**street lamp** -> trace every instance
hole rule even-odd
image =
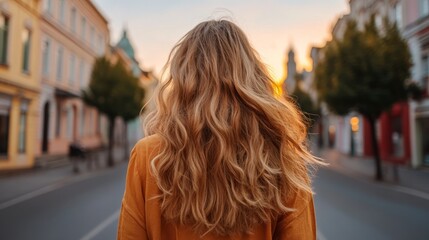
[[[355,116],[350,119],[351,133],[351,155],[354,156],[355,154],[355,133],[359,131],[359,118]]]
[[[359,118],[355,116],[354,118],[353,116],[350,120],[350,123],[352,131],[353,132],[358,132],[359,130]]]

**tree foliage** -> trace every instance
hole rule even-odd
[[[319,110],[315,104],[314,103],[309,94],[302,89],[302,74],[298,74],[295,76],[296,86],[294,90],[294,91],[291,95],[291,96],[299,107],[303,113],[307,120],[307,126],[310,127],[312,126],[319,116]]]
[[[120,61],[113,65],[107,58],[103,57],[96,60],[93,67],[90,83],[88,89],[83,90],[83,100],[89,105],[93,106],[110,118],[121,117],[126,121],[130,120],[138,116],[143,104],[144,94],[144,89],[139,84],[138,79],[131,74],[131,72],[127,71]]]
[[[112,64],[106,57],[101,57],[96,60],[93,67],[91,78],[88,88],[82,91],[83,100],[87,104],[96,108],[102,113],[106,115],[109,121],[108,131],[109,133],[109,158],[108,156],[109,165],[113,165],[113,162],[111,154],[113,143],[114,122],[117,117],[121,117],[126,122],[137,117],[142,109],[145,90],[140,86],[137,78],[133,76],[131,72],[126,69],[120,60],[116,64]]]
[[[316,85],[320,98],[328,104],[330,110],[340,115],[344,115],[352,111],[356,111],[369,118],[377,119],[383,111],[390,109],[394,103],[407,99],[411,85],[408,80],[412,63],[407,44],[400,34],[396,26],[386,21],[382,31],[377,29],[374,18],[371,19],[360,32],[355,21],[349,21],[343,39],[335,39],[326,45],[324,57],[316,69]]]
[[[373,15],[362,31],[358,30],[357,22],[349,21],[342,39],[333,39],[325,48],[323,58],[316,68],[316,88],[322,101],[326,102],[331,111],[340,115],[344,115],[353,111],[358,112],[368,119],[372,132],[371,136],[376,166],[376,176],[377,180],[382,180],[381,163],[376,138],[375,123],[381,113],[391,108],[393,104],[407,99],[411,91],[415,93],[416,85],[408,81],[412,62],[407,43],[402,37],[396,25],[386,20],[381,28],[377,27]]]

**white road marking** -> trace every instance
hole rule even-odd
[[[118,218],[120,213],[120,209],[119,208],[116,212],[111,215],[106,219],[98,225],[88,233],[79,240],[90,240],[92,239],[105,229],[107,227],[111,224]]]
[[[0,203],[0,210],[2,210],[12,206],[31,199],[53,191],[57,190],[73,183],[75,183],[86,179],[95,176],[97,176],[106,172],[108,170],[104,170],[95,173],[91,172],[82,174],[83,175],[77,176],[73,176],[69,177],[47,186],[41,188],[22,195],[13,199],[7,201],[2,203]]]
[[[393,185],[389,183],[383,182],[377,182],[379,183],[374,186],[377,186],[389,189],[398,192],[416,197],[421,198],[425,200],[429,200],[429,193],[414,189],[398,185]],[[330,169],[340,174],[354,179],[355,180],[368,184],[372,184],[374,183],[364,178],[361,177],[364,176],[356,171],[348,169],[345,169],[341,167],[331,167],[334,165],[331,165]],[[349,173],[347,173],[343,172],[345,171]]]
[[[62,182],[46,186],[31,192],[25,194],[18,197],[2,203],[0,203],[0,210],[7,208],[22,202],[29,200],[33,198],[44,194],[61,188],[67,185],[67,180]]]
[[[429,200],[429,195],[428,193],[413,189],[401,186],[391,186],[391,188],[397,191],[407,194],[422,198],[426,200]]]

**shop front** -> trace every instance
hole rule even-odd
[[[422,117],[418,120],[421,130],[421,140],[420,138],[421,143],[422,165],[427,166],[429,166],[429,116],[425,116],[427,117]]]
[[[408,164],[410,160],[411,156],[410,135],[409,112],[409,106],[407,102],[400,102],[395,104],[394,104],[390,110],[383,113],[380,118],[380,142],[379,140],[381,158],[385,161],[397,164]]]
[[[34,164],[34,143],[35,133],[34,129],[37,119],[37,92],[32,90],[28,90],[4,83],[0,81],[0,158],[0,170],[24,168],[32,167]]]
[[[416,138],[416,157],[415,166],[429,166],[429,104],[425,104],[416,108],[415,113],[415,118]]]

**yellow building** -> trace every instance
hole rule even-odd
[[[40,0],[0,0],[0,170],[9,169],[27,168],[33,166],[34,162],[36,135],[38,123],[38,97],[40,89],[40,85],[39,81],[40,71],[39,61],[40,23],[38,12]]]

